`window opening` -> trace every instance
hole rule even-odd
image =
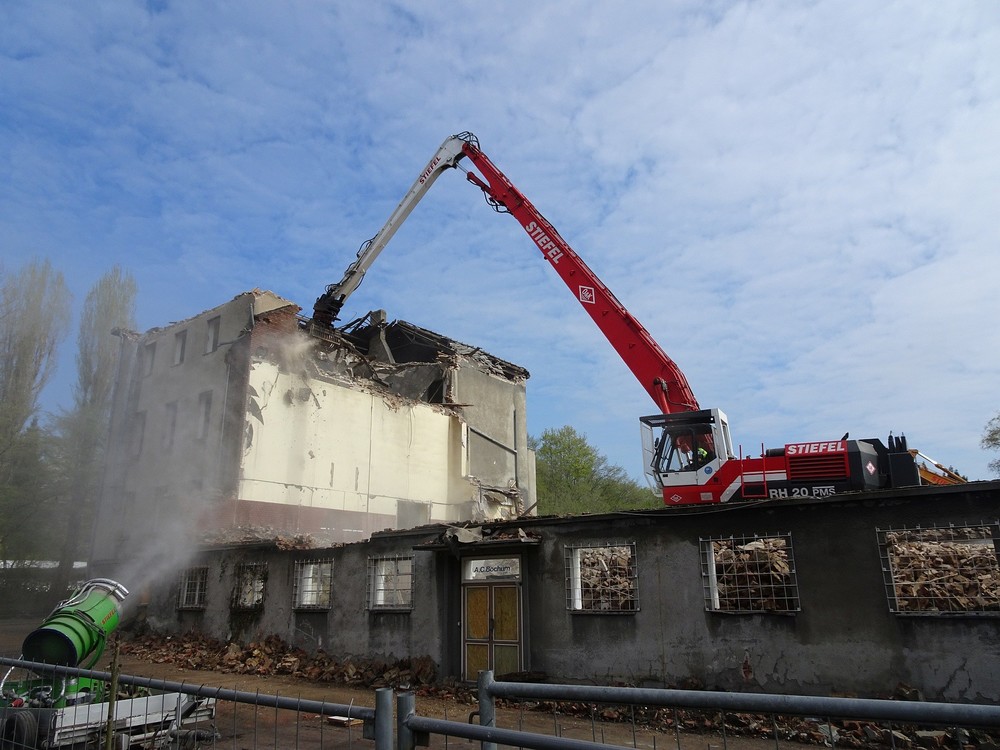
[[[981,614],[1000,615],[1000,566],[997,549],[1000,538],[1000,525],[993,523],[955,527],[912,528],[876,530],[889,609],[896,614],[929,616]]]
[[[205,354],[212,353],[218,349],[220,339],[221,317],[217,316],[208,320],[206,326],[206,339]]]
[[[301,560],[295,562],[295,571],[293,597],[293,601],[295,609],[330,609],[331,603],[333,560]]]
[[[635,557],[636,548],[634,542],[584,546],[569,546],[565,548],[566,580],[566,608],[572,612],[593,613],[631,613],[639,610],[638,587]]]
[[[134,414],[132,425],[132,453],[133,457],[137,457],[141,455],[143,446],[146,418],[146,411],[139,411]]]
[[[175,366],[184,362],[185,355],[187,330],[175,332],[174,340],[173,363]]]
[[[368,581],[367,602],[369,610],[412,610],[413,562],[412,556],[387,556],[385,557],[369,557],[368,562]]]
[[[258,609],[263,605],[267,568],[265,563],[250,563],[237,566],[235,572],[235,581],[232,600],[232,608],[243,610]]]
[[[168,451],[172,450],[174,444],[176,432],[178,412],[178,402],[174,401],[165,404],[165,420],[163,438],[163,446],[164,450]]]
[[[177,609],[204,609],[206,605],[208,566],[200,566],[187,569],[181,573]]]
[[[800,605],[791,536],[784,534],[701,538],[700,542],[704,593],[707,611],[735,613],[755,613],[759,612],[790,613],[800,611]]]
[[[142,372],[143,376],[148,376],[152,374],[156,350],[156,342],[149,342],[144,346],[142,356]]]
[[[207,438],[211,424],[212,396],[212,391],[205,391],[199,394],[198,408],[199,412],[197,431],[197,439],[203,439]]]

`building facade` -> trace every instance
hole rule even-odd
[[[182,571],[156,588],[147,614],[153,626],[171,632],[198,631],[217,638],[245,642],[273,634],[308,650],[322,649],[334,656],[432,660],[440,676],[474,680],[478,670],[490,668],[500,675],[526,672],[557,682],[621,683],[651,687],[685,685],[727,690],[798,694],[890,695],[903,683],[929,700],[994,702],[1000,694],[1000,567],[998,563],[1000,482],[839,495],[829,499],[779,500],[719,507],[524,519],[379,532],[365,542],[324,549],[282,549],[274,543],[204,549]]]
[[[339,330],[312,331],[297,315],[300,308],[270,292],[255,290],[185,321],[139,334],[118,331],[122,346],[113,404],[108,454],[91,564],[98,574],[117,575],[131,567],[141,569],[143,585],[208,539],[307,537],[319,545],[364,540],[377,530],[518,516],[534,504],[534,455],[528,450],[525,414],[525,369],[402,321],[387,323],[384,314],[373,313]]]

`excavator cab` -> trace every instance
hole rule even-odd
[[[732,443],[727,418],[718,408],[688,412],[640,417],[645,471],[656,487],[705,484],[721,464],[733,456]]]

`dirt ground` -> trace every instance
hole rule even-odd
[[[604,721],[596,713],[593,717],[535,710],[531,705],[497,708],[497,726],[606,744],[655,750],[776,750],[774,738],[737,737],[716,731],[657,731],[629,721]],[[352,748],[355,743],[369,747],[375,743],[362,739],[360,726],[343,727],[333,724],[327,717],[219,701],[216,726],[220,736],[215,746],[244,750],[286,749],[307,750],[325,750],[329,748]],[[374,707],[375,690],[311,682],[284,676],[261,676],[188,669],[176,664],[141,661],[122,656],[120,670],[124,674],[216,687],[263,695],[276,695],[348,705]],[[466,698],[445,699],[418,695],[415,700],[416,713],[421,716],[460,722],[479,722],[473,716],[478,706]],[[0,655],[17,658],[23,638],[39,624],[37,620],[0,618]],[[431,748],[468,748],[478,744],[466,739],[431,735]],[[97,669],[110,670],[106,658]],[[781,747],[804,747],[782,741]],[[760,730],[769,733],[770,725]]]

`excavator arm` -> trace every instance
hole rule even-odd
[[[618,300],[534,206],[489,159],[479,148],[478,139],[471,133],[465,132],[446,139],[379,232],[361,246],[356,259],[347,269],[340,282],[329,285],[315,303],[313,321],[324,328],[332,326],[349,295],[356,289],[379,254],[440,174],[446,169],[457,167],[463,157],[468,158],[483,176],[466,171],[467,180],[483,191],[489,204],[499,212],[511,214],[518,221],[541,252],[596,324],[663,413],[689,412],[700,408],[685,376],[640,323]]]
[[[631,314],[533,205],[490,160],[479,148],[475,141],[465,141],[463,148],[464,153],[485,179],[471,172],[466,173],[467,180],[482,189],[492,207],[497,211],[511,214],[519,223],[611,344],[663,413],[696,411],[699,406],[685,376],[635,317]]]
[[[357,254],[357,258],[346,270],[342,279],[338,282],[327,286],[323,294],[316,300],[312,319],[315,324],[325,328],[332,326],[347,299],[360,284],[365,274],[394,235],[437,178],[444,170],[454,167],[463,156],[464,138],[475,138],[470,133],[464,133],[446,139],[377,234],[362,244]]]

